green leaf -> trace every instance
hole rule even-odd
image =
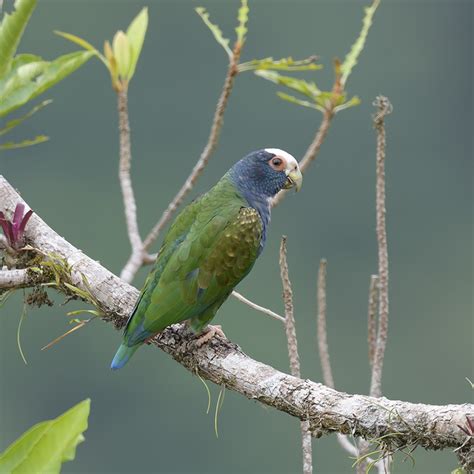
[[[14,4],[15,10],[12,14],[5,14],[0,25],[0,77],[2,77],[8,72],[15,53],[29,19],[36,5],[36,0],[16,0]]]
[[[317,104],[316,103],[303,100],[301,100],[295,97],[282,92],[277,92],[277,95],[282,99],[295,104],[310,108],[316,109],[322,111],[320,112],[324,112],[324,108]]]
[[[317,104],[318,104],[324,109],[328,109],[333,105],[335,112],[338,107],[343,105],[345,101],[345,94],[337,94],[331,91],[321,91],[321,92],[316,99]]]
[[[341,82],[342,86],[344,87],[353,68],[357,63],[358,58],[364,47],[372,22],[376,10],[381,0],[373,0],[371,6],[365,8],[365,15],[363,21],[363,25],[359,35],[355,42],[353,44],[350,51],[346,56],[341,66],[341,73],[342,71]]]
[[[207,13],[205,8],[201,7],[197,7],[195,10],[212,33],[217,41],[224,49],[230,58],[231,58],[233,54],[229,46],[229,39],[223,38],[223,34],[218,25],[213,24],[209,19],[209,14]]]
[[[321,92],[314,82],[310,82],[300,79],[293,78],[288,76],[284,76],[274,71],[266,70],[256,70],[255,74],[263,78],[280,85],[283,85],[304,95],[315,100],[316,98]]]
[[[21,117],[12,120],[7,123],[0,131],[0,136],[4,135],[22,123],[33,115],[37,112],[45,107],[50,104],[53,100],[46,100],[37,105],[26,114]]]
[[[16,474],[41,473],[56,474],[60,472],[62,463],[74,459],[77,445],[84,440],[83,432],[87,429],[90,409],[90,399],[86,399],[55,419],[42,422],[32,427],[6,449],[0,456],[0,472]]]
[[[0,144],[0,150],[9,150],[22,148],[42,143],[49,140],[49,137],[48,137],[44,135],[39,135],[32,139],[26,139],[20,142],[8,142]]]
[[[115,35],[113,41],[112,47],[114,56],[117,62],[118,72],[120,76],[124,79],[128,79],[132,58],[132,51],[131,46],[127,37],[123,31],[119,30]]]
[[[131,62],[128,77],[129,81],[133,77],[142,48],[148,25],[148,10],[145,6],[130,24],[126,33],[131,47],[132,53]]]
[[[13,58],[11,70],[15,69],[25,64],[33,62],[40,62],[44,60],[40,57],[40,56],[32,54],[18,54]]]
[[[315,57],[311,57],[301,60],[294,60],[290,57],[275,60],[271,57],[267,57],[259,60],[255,59],[238,65],[239,72],[254,70],[271,70],[294,71],[305,71],[322,69],[323,66],[313,63],[316,59]]]
[[[67,313],[67,316],[79,315],[80,314],[86,313],[91,314],[97,317],[101,316],[101,314],[100,312],[96,310],[86,309],[82,309],[73,311]],[[83,321],[78,319],[74,319],[69,322],[81,322]]]
[[[249,9],[247,0],[241,0],[241,6],[238,11],[238,25],[235,30],[237,35],[237,41],[241,46],[245,42],[246,36],[248,29],[246,25],[248,21],[248,17]]]
[[[64,286],[65,286],[77,296],[87,301],[90,301],[91,299],[90,295],[85,291],[77,287],[66,282],[63,282]]]
[[[98,50],[90,43],[84,39],[76,35],[69,33],[56,30],[55,29],[54,33],[58,35],[85,49],[86,50],[93,52],[98,53]]]
[[[107,67],[107,63],[104,56],[90,43],[84,39],[80,37],[70,33],[55,30],[54,33],[66,39],[90,52],[94,53]]]
[[[350,100],[346,101],[339,105],[334,108],[334,112],[336,113],[349,108],[359,105],[361,102],[360,98],[357,96],[353,96]]]
[[[34,60],[27,63],[25,56],[23,56],[21,61],[16,62],[12,65],[12,69],[6,77],[0,80],[0,117],[4,116],[42,93],[66,77],[77,69],[88,60],[92,57],[93,53],[89,51],[78,51],[61,56],[51,62]]]

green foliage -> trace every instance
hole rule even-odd
[[[212,23],[209,19],[209,14],[204,7],[197,7],[195,10],[209,29],[212,33],[217,42],[222,46],[230,58],[232,57],[233,53],[229,46],[229,39],[224,38],[222,31],[218,25]]]
[[[247,0],[241,0],[241,6],[238,11],[238,25],[235,30],[237,37],[237,42],[242,46],[245,41],[248,30],[246,26],[248,19],[249,9]]]
[[[360,104],[360,100],[356,97],[347,100],[345,92],[324,91],[320,90],[314,81],[313,82],[282,75],[277,72],[269,70],[256,70],[255,74],[265,79],[288,88],[304,96],[311,100],[303,100],[294,96],[281,92],[276,93],[281,99],[303,106],[315,109],[324,113],[327,110],[331,109],[335,112]]]
[[[90,409],[90,400],[86,399],[55,419],[36,424],[8,447],[0,456],[0,472],[18,474],[37,472],[46,472],[50,474],[60,473],[62,463],[74,459],[77,445],[84,440],[83,432],[87,429]]]
[[[211,22],[209,18],[209,14],[204,7],[197,7],[195,10],[212,33],[217,42],[223,47],[230,59],[232,59],[234,53],[229,45],[230,41],[229,39],[224,37],[222,31],[218,25]],[[241,5],[238,11],[237,20],[238,24],[235,29],[236,33],[236,37],[235,48],[240,49],[244,44],[248,30],[247,25],[249,14],[248,0],[241,0]]]
[[[44,61],[41,57],[30,54],[22,54],[14,56],[24,30],[31,15],[36,5],[36,0],[16,0],[15,5],[15,10],[10,16],[6,13],[0,26],[0,117],[4,117],[33,99],[66,77],[87,61],[93,53],[81,51],[61,56],[52,61]],[[49,101],[44,101],[22,117],[8,122],[0,131],[0,135],[4,135],[20,124],[49,103]],[[42,134],[32,139],[27,139],[17,143],[9,142],[0,144],[0,150],[5,150],[19,148],[36,144],[46,141],[47,137]]]
[[[11,141],[0,144],[0,150],[10,150],[22,148],[27,147],[48,141],[50,138],[44,135],[39,135],[31,139],[25,139],[19,142],[13,142]]]
[[[53,252],[42,255],[46,258],[39,263],[39,267],[34,267],[29,269],[38,269],[44,273],[49,272],[53,281],[49,283],[44,283],[43,286],[55,286],[74,298],[78,298],[98,308],[99,304],[93,295],[91,291],[90,285],[86,277],[81,273],[82,284],[84,288],[82,289],[73,284],[71,276],[72,268],[66,259],[60,255]]]
[[[16,0],[14,4],[15,10],[12,14],[5,14],[1,24],[0,25],[0,78],[7,73],[10,67],[14,55],[28,21],[36,5],[36,0]]]
[[[62,80],[86,62],[93,54],[87,51],[78,51],[61,56],[52,61],[44,61],[39,57],[31,55],[21,55],[15,58],[10,71],[7,75],[0,79],[0,118],[30,101],[54,85]]]
[[[148,25],[148,12],[147,8],[143,8],[128,27],[126,35],[130,44],[131,50],[131,58],[130,67],[128,73],[129,80],[133,77],[143,44]]]
[[[271,70],[294,71],[300,71],[317,70],[322,68],[322,65],[315,64],[316,57],[314,56],[301,60],[295,60],[291,57],[283,58],[275,60],[271,57],[260,59],[255,59],[238,65],[238,71],[242,72],[254,70]]]
[[[359,35],[355,42],[353,44],[350,51],[346,56],[341,66],[341,83],[343,88],[347,81],[347,80],[351,73],[353,68],[357,63],[358,58],[363,50],[372,23],[373,17],[378,6],[379,6],[380,0],[374,0],[371,6],[365,8],[365,15],[363,21],[363,25]]]
[[[136,67],[142,48],[148,25],[148,10],[145,6],[140,12],[132,21],[129,26],[126,33],[120,30],[115,34],[111,45],[109,41],[105,41],[104,46],[104,54],[102,54],[90,43],[81,37],[68,33],[60,31],[55,31],[56,34],[80,46],[92,54],[96,55],[104,64],[110,72],[113,88],[117,91],[126,89],[135,72]]]
[[[283,86],[304,96],[304,99],[282,92],[276,92],[281,99],[298,105],[315,109],[323,113],[335,113],[360,104],[360,99],[356,96],[348,99],[345,85],[364,47],[372,21],[380,0],[373,0],[372,6],[365,8],[365,14],[361,31],[342,64],[338,60],[334,61],[335,80],[331,90],[324,91],[319,89],[315,83],[279,74],[276,70],[296,71],[310,69],[310,64],[283,64],[283,68],[269,67],[263,62],[259,67],[253,68],[256,75],[279,85]],[[313,65],[312,69],[320,69],[320,66]]]

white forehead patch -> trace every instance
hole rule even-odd
[[[287,168],[294,169],[295,165],[298,166],[298,163],[296,159],[289,153],[283,150],[276,148],[266,148],[265,151],[272,154],[277,155],[285,159],[287,163]]]

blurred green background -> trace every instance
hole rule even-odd
[[[472,103],[472,5],[471,1],[382,1],[362,56],[348,83],[348,91],[361,97],[363,104],[337,115],[315,165],[307,172],[302,193],[292,195],[274,212],[267,249],[239,290],[262,305],[283,312],[278,266],[279,236],[288,234],[290,273],[294,287],[297,329],[304,377],[322,380],[315,342],[315,282],[319,258],[328,258],[328,337],[337,389],[367,394],[369,379],[366,338],[367,291],[370,274],[377,272],[374,205],[375,135],[371,125],[372,99],[381,92],[392,100],[395,112],[387,119],[387,218],[390,260],[390,326],[383,384],[384,394],[390,398],[438,404],[472,402],[472,391],[464,377],[473,377],[472,238]],[[207,396],[200,381],[158,350],[142,348],[127,368],[114,374],[108,368],[121,334],[98,320],[43,353],[39,348],[68,329],[66,311],[82,305],[32,310],[23,326],[22,341],[29,364],[25,367],[17,350],[15,335],[21,308],[20,293],[9,300],[0,315],[1,359],[1,450],[35,422],[56,416],[85,397],[92,397],[91,424],[75,461],[64,466],[64,473],[168,472],[225,473],[301,472],[299,427],[296,420],[228,391],[219,419],[219,439],[214,436],[213,415],[206,415]],[[238,1],[41,1],[38,6],[19,49],[51,58],[76,48],[52,33],[55,28],[80,35],[99,47],[119,29],[124,29],[142,6],[149,5],[150,22],[143,52],[129,93],[133,148],[133,172],[142,236],[150,229],[187,175],[206,142],[211,119],[227,66],[225,54],[193,10],[203,3],[228,37],[234,29]],[[119,273],[129,253],[117,176],[118,156],[116,103],[107,72],[98,60],[93,60],[45,95],[55,102],[21,127],[12,139],[46,133],[52,140],[34,148],[0,154],[0,170],[41,217],[67,239],[112,270]],[[325,70],[313,73],[320,87],[330,88],[332,77],[331,58],[344,56],[360,30],[364,1],[274,1],[251,1],[250,31],[242,58],[320,55]],[[236,160],[253,149],[278,146],[301,158],[320,122],[320,113],[281,101],[275,95],[276,87],[247,72],[237,78],[218,149],[191,196],[207,190]],[[287,372],[288,366],[285,336],[281,325],[232,299],[223,306],[217,318],[227,334],[251,356]],[[351,461],[332,436],[313,441],[316,472],[351,472]],[[454,454],[415,450],[416,467],[398,458],[394,472],[449,472],[457,463]],[[214,405],[219,388],[211,386]],[[141,286],[146,270],[134,282]]]

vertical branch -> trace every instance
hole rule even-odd
[[[378,96],[373,105],[379,108],[373,121],[377,134],[376,165],[376,231],[378,247],[378,275],[372,275],[370,284],[369,293],[368,328],[369,360],[372,368],[370,392],[371,396],[378,397],[382,395],[381,381],[382,377],[384,356],[387,342],[388,330],[389,301],[388,296],[388,256],[386,226],[385,215],[386,211],[385,202],[385,149],[386,141],[385,136],[384,119],[387,114],[391,113],[392,107],[388,99],[382,96]],[[367,452],[370,442],[360,439],[359,446],[361,457]],[[390,455],[381,460],[385,473],[389,474]],[[366,472],[367,463],[364,459],[357,467],[357,473],[362,474]],[[378,333],[376,319],[377,302],[378,304]]]
[[[368,313],[368,354],[370,366],[372,367],[374,359],[376,347],[377,337],[377,314],[378,292],[378,275],[371,275],[369,290]]]
[[[119,178],[122,194],[126,222],[128,235],[132,250],[130,258],[141,265],[143,246],[139,232],[138,227],[135,198],[130,174],[131,162],[131,152],[130,129],[128,111],[128,96],[127,87],[126,85],[117,91],[119,123],[120,152],[119,171]]]
[[[317,321],[317,341],[323,375],[324,384],[331,388],[335,388],[330,361],[329,351],[327,339],[326,316],[327,312],[326,291],[327,259],[321,259],[318,272],[317,295],[318,310]],[[357,446],[352,443],[346,435],[338,433],[337,436],[338,441],[342,448],[352,456],[358,457],[359,453]]]
[[[299,164],[301,172],[304,173],[311,163],[311,162],[315,160],[319,152],[320,148],[328,133],[334,113],[333,109],[330,108],[325,111],[323,115],[323,119],[315,135],[313,140],[307,149],[303,157],[300,161]],[[272,199],[272,207],[278,206],[289,190],[282,190]]]
[[[300,365],[297,344],[297,339],[295,326],[292,289],[289,277],[287,259],[286,236],[283,236],[281,241],[279,262],[280,266],[280,271],[283,289],[283,295],[285,310],[285,327],[288,345],[288,349],[290,364],[290,370],[292,375],[301,378]],[[312,454],[311,433],[309,425],[309,421],[301,421],[300,424],[302,440],[303,460],[303,470],[304,474],[311,474],[313,470],[312,465]]]
[[[325,110],[322,121],[318,130],[313,140],[309,146],[303,157],[299,163],[301,171],[304,172],[311,162],[315,160],[319,152],[321,146],[326,137],[332,120],[334,116],[334,112],[332,108],[330,108]]]
[[[318,304],[317,330],[318,332],[318,346],[323,375],[324,384],[334,389],[334,381],[331,368],[327,338],[326,319],[326,285],[327,263],[326,259],[321,259],[319,267],[318,276],[317,298]]]
[[[384,117],[392,111],[392,106],[386,97],[380,96],[375,99],[374,105],[379,109],[373,120],[377,135],[376,166],[376,229],[378,248],[379,306],[379,319],[377,341],[372,367],[372,372],[370,392],[370,396],[380,397],[382,393],[381,383],[385,350],[387,341],[389,309],[388,284],[389,275],[386,224],[385,216],[386,212],[385,201],[385,149],[386,143],[384,123]]]

